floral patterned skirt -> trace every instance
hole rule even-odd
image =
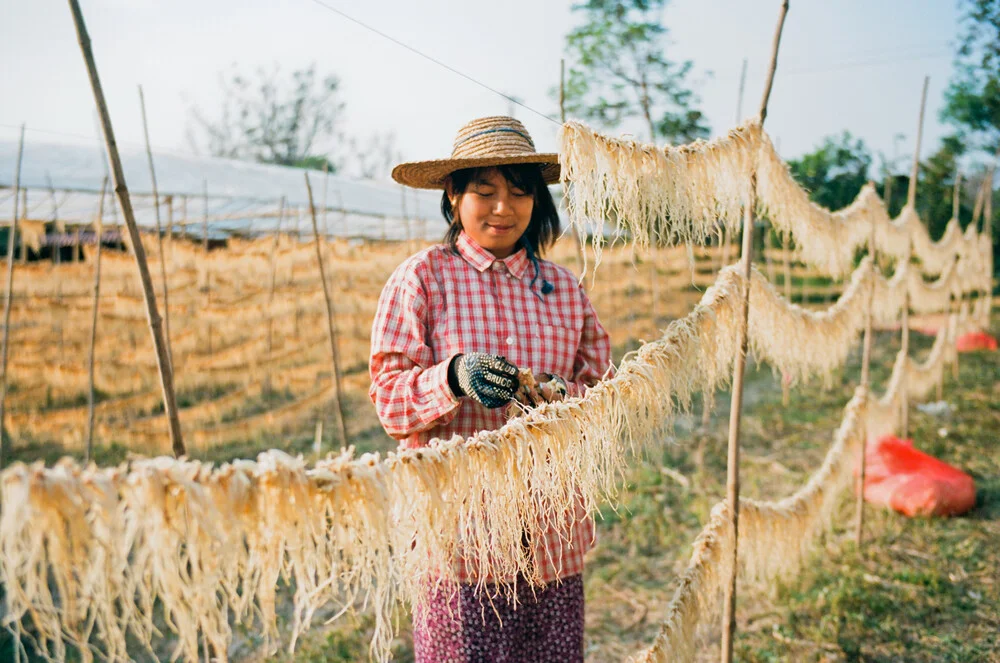
[[[534,590],[523,579],[517,582],[517,604],[491,587],[476,593],[475,585],[461,585],[457,591],[440,590],[432,594],[425,608],[416,612],[413,627],[415,663],[583,663],[584,607],[583,579],[581,575],[574,575]]]

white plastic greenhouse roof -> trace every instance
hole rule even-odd
[[[274,227],[279,199],[285,195],[289,208],[307,208],[308,201],[302,169],[172,153],[154,152],[157,186],[162,203],[167,196],[174,196],[175,223],[179,223],[180,198],[187,197],[188,222],[200,226],[204,207],[204,192],[207,183],[210,233],[214,235],[235,230],[264,233]],[[405,188],[395,183],[353,179],[309,170],[316,208],[322,208],[325,188],[329,234],[400,239],[408,234],[440,237],[445,227],[439,211],[440,193]],[[94,213],[98,193],[106,170],[99,147],[25,141],[20,186],[29,190],[28,217],[41,220],[88,221]],[[148,226],[155,225],[151,180],[145,150],[134,147],[120,147],[127,186],[133,197],[138,224]],[[14,210],[11,195],[17,156],[17,141],[0,140],[0,221],[8,223]],[[405,229],[403,219],[409,219],[410,230]]]

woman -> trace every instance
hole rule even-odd
[[[392,171],[395,181],[418,188],[443,189],[441,209],[449,226],[443,243],[414,255],[397,268],[382,292],[373,328],[370,364],[372,399],[385,430],[407,447],[423,446],[430,440],[500,428],[518,409],[510,403],[516,399],[528,405],[582,393],[600,379],[610,364],[610,341],[583,289],[571,271],[540,258],[558,236],[560,219],[547,185],[559,180],[558,155],[537,153],[526,129],[512,117],[489,117],[471,121],[458,132],[450,159],[400,164]],[[535,541],[524,541],[532,549],[536,575],[545,586],[532,592],[520,578],[517,606],[495,595],[485,611],[472,585],[478,578],[461,571],[459,590],[433,596],[428,609],[414,616],[414,647],[417,662],[583,661],[583,556],[594,544],[594,521],[583,512],[566,516],[572,520],[569,538],[554,528]],[[513,582],[516,578],[491,579],[487,582]]]

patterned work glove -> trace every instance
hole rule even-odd
[[[510,402],[519,385],[517,367],[501,356],[473,352],[456,356],[449,365],[448,378],[449,384],[456,396],[466,396],[490,409],[502,407]]]

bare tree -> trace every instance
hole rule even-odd
[[[218,115],[209,116],[194,106],[189,112],[188,139],[194,149],[216,156],[293,166],[320,168],[327,162],[332,172],[338,163],[325,152],[340,141],[345,103],[340,98],[340,79],[333,74],[318,77],[315,64],[286,75],[276,63],[269,69],[259,68],[249,77],[235,67],[227,74],[220,74],[223,103]]]

